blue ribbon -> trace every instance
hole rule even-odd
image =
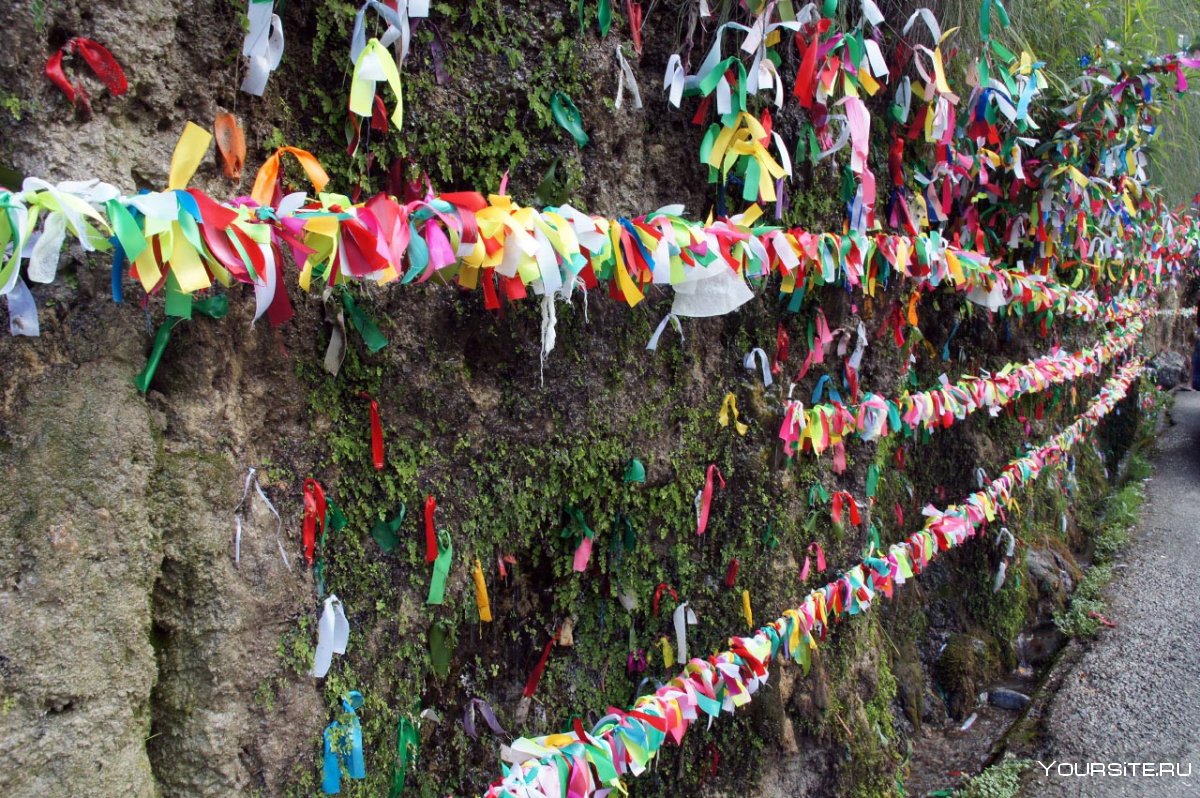
[[[832,382],[830,375],[823,375],[818,381],[814,389],[812,397],[812,404],[816,404],[820,403],[826,389],[828,390],[830,401],[840,403],[842,402],[840,394]]]
[[[349,778],[359,780],[365,779],[366,775],[362,741],[362,731],[356,711],[363,706],[363,695],[358,691],[350,691],[341,699],[344,710],[350,717],[346,723],[334,721],[327,726],[324,732],[324,752],[322,790],[326,794],[332,795],[340,793],[341,768],[345,767]]]
[[[108,240],[113,247],[111,274],[111,289],[113,301],[119,304],[123,302],[123,292],[122,281],[125,258],[125,252],[118,238],[114,235]]]
[[[956,321],[951,331],[949,336],[943,346],[942,351],[942,361],[950,361],[950,345],[959,328],[960,321]]]

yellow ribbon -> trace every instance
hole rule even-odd
[[[743,590],[742,595],[742,607],[743,613],[749,628],[752,630],[754,629],[753,617],[749,590]]]
[[[730,414],[732,414],[734,425],[739,435],[744,436],[748,430],[748,425],[740,422],[735,395],[731,392],[724,397],[719,413],[718,422],[722,427],[727,427],[730,422]]]
[[[373,38],[368,42],[355,63],[350,90],[349,110],[361,117],[372,117],[377,82],[386,80],[396,97],[396,105],[390,119],[399,129],[403,124],[403,106],[402,89],[399,71],[391,54],[378,40]]]
[[[475,561],[472,576],[475,587],[475,597],[480,621],[487,623],[493,620],[490,608],[490,604],[485,580],[480,561],[477,557]]]
[[[168,182],[168,190],[184,189],[202,161],[212,141],[212,134],[189,120],[177,144],[172,156]]]

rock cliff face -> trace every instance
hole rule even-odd
[[[669,582],[701,615],[692,647],[705,652],[742,627],[739,595],[721,585],[731,557],[762,618],[796,601],[805,545],[821,539],[835,568],[862,548],[864,532],[830,526],[827,508],[809,508],[809,487],[818,481],[862,495],[868,465],[882,467],[878,523],[902,503],[911,527],[925,498],[954,499],[973,487],[974,466],[999,467],[1026,435],[1016,418],[974,419],[927,442],[906,441],[908,470],[898,470],[894,444],[856,449],[840,478],[811,458],[787,465],[774,446],[781,404],[739,362],[751,347],[771,348],[780,321],[802,342],[812,309],[788,317],[768,290],[733,317],[696,321],[652,355],[643,347],[669,305],[660,298],[632,310],[596,296],[559,311],[558,348],[540,369],[538,308],[532,303],[489,316],[475,297],[435,284],[360,295],[391,343],[373,356],[354,343],[336,380],[319,370],[327,334],[321,302],[289,286],[298,316],[284,327],[250,326],[253,298],[235,290],[229,317],[181,325],[147,396],[134,389],[162,303],[109,302],[107,263],[68,249],[70,280],[34,289],[42,314],[41,339],[0,338],[0,581],[0,788],[9,796],[272,796],[316,793],[322,733],[347,689],[362,690],[368,780],[346,794],[382,796],[391,782],[397,719],[424,711],[421,754],[408,779],[413,795],[469,794],[498,775],[496,738],[468,739],[458,722],[468,698],[487,698],[513,736],[555,731],[569,718],[627,702],[643,684],[625,674],[630,649],[648,652],[647,678],[667,678],[658,645],[670,622],[649,610],[656,585]],[[285,58],[264,100],[237,94],[243,8],[227,0],[86,3],[46,0],[19,5],[0,31],[0,165],[55,180],[100,177],[128,190],[163,186],[172,148],[186,120],[209,126],[220,109],[241,115],[251,144],[247,178],[237,185],[208,160],[192,183],[219,197],[244,193],[262,156],[282,141],[308,147],[327,163],[337,191],[384,189],[390,162],[408,158],[441,188],[494,188],[511,168],[510,191],[530,203],[554,159],[561,188],[590,210],[620,215],[681,201],[700,214],[708,201],[686,112],[669,111],[656,85],[669,53],[690,41],[688,3],[652,3],[639,70],[646,110],[612,109],[615,37],[629,38],[621,18],[607,41],[579,31],[573,3],[534,0],[435,2],[433,23],[418,27],[406,76],[407,127],[371,144],[375,167],[344,155],[344,72],[353,7],[333,0],[287,2]],[[1004,658],[1039,597],[1027,578],[1002,599],[991,599],[989,549],[959,552],[936,574],[881,611],[840,628],[807,679],[785,669],[746,713],[688,741],[632,788],[640,796],[713,791],[757,795],[884,794],[893,789],[906,733],[944,715],[926,666],[950,632],[985,635]],[[317,475],[350,521],[323,549],[322,588],[345,601],[352,629],[351,646],[323,682],[309,677],[319,586],[299,555],[301,482]],[[91,82],[91,118],[80,118],[38,71],[42,58],[75,34],[105,42],[130,76],[130,94],[112,98]],[[978,317],[957,331],[955,367],[971,373],[1048,349],[1032,329],[1002,339]],[[428,570],[417,544],[424,496],[438,496],[438,524],[453,536],[456,556],[444,608],[425,607]],[[818,228],[838,223],[830,174],[802,175],[788,218]],[[521,688],[551,630],[571,618],[575,645],[556,647],[528,721],[514,719]],[[579,506],[597,531],[597,571],[572,575],[562,507]],[[861,377],[874,391],[896,393],[907,354],[873,338]],[[562,87],[580,104],[592,143],[581,152],[548,119],[548,96]],[[821,301],[833,327],[863,320],[874,330],[891,296],[856,304],[833,291]],[[691,502],[710,462],[725,472],[709,535],[697,540]],[[364,389],[381,401],[388,467],[370,468]],[[477,556],[487,571],[496,623],[477,624],[468,570]],[[1091,395],[1088,384],[1031,424],[1033,440],[1049,435]],[[450,628],[451,675],[439,680],[429,663],[428,633],[435,622]],[[1053,494],[1028,516],[1029,536],[1053,535],[1066,504]],[[383,554],[369,531],[407,505],[400,548]],[[736,391],[749,436],[715,424],[725,392]],[[949,339],[954,298],[929,313],[925,335],[939,346]],[[632,520],[638,545],[620,561],[609,552],[621,513]],[[621,483],[624,462],[637,455],[648,467],[644,488]],[[923,386],[949,366],[917,350]],[[1065,341],[1091,344],[1097,332],[1063,322]],[[249,467],[282,519],[245,486]],[[503,580],[491,564],[511,553],[517,561]],[[243,518],[239,560],[235,562],[235,512]],[[435,76],[438,46],[449,75]],[[614,599],[638,597],[628,612]]]

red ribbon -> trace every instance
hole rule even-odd
[[[851,494],[845,491],[839,491],[832,496],[831,518],[835,524],[840,524],[842,520],[843,506],[848,507],[849,513],[849,519],[852,524],[857,525],[861,523],[861,519],[857,502]]]
[[[46,75],[66,96],[71,103],[82,109],[89,109],[89,99],[86,91],[80,83],[72,84],[67,77],[63,68],[63,57],[67,52],[81,56],[97,77],[114,96],[123,95],[128,89],[127,79],[120,65],[106,48],[93,40],[82,37],[75,37],[70,40],[58,51],[49,58],[44,69]]]
[[[368,392],[360,392],[359,397],[368,400],[370,404],[371,442],[374,468],[378,471],[384,469],[384,449],[382,428],[378,404]]]
[[[632,0],[627,0],[626,6],[628,22],[633,40],[635,50],[639,55],[642,53],[643,45],[641,31],[643,20],[643,10],[640,2],[632,2]]]
[[[711,464],[707,470],[705,483],[702,494],[698,523],[697,534],[702,536],[707,528],[713,491],[713,476],[715,472],[720,483],[721,490],[725,488],[725,482],[719,469],[715,464]]]
[[[777,333],[776,348],[771,369],[772,375],[777,375],[781,373],[785,367],[789,352],[790,337],[781,322],[777,328]]]
[[[557,642],[560,630],[556,630],[551,638],[546,644],[540,657],[529,677],[524,688],[523,697],[527,698],[531,698],[535,692],[546,667],[553,647]]]
[[[326,507],[326,498],[322,487],[315,479],[309,478],[303,483],[304,497],[304,513],[302,537],[303,553],[309,566],[314,564],[317,529],[318,525],[323,531],[325,525]]]
[[[437,538],[434,523],[434,516],[437,506],[435,498],[431,495],[426,497],[425,508],[425,529],[426,551],[426,562],[431,563],[437,559],[439,552]]]
[[[737,558],[733,558],[728,567],[724,582],[726,587],[730,588],[734,587],[740,566],[739,562]]]
[[[668,592],[673,600],[678,601],[677,592],[666,583],[660,583],[656,588],[653,600],[653,613],[656,617],[659,613],[659,608],[660,600],[664,591]]]
[[[800,576],[802,582],[807,580],[810,572],[811,562],[810,557],[815,554],[818,574],[822,572],[826,569],[826,562],[824,552],[819,542],[813,541],[807,548],[807,552]]]

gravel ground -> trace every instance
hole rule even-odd
[[[1200,796],[1200,638],[1200,601],[1194,557],[1200,549],[1200,393],[1179,392],[1173,414],[1176,423],[1163,431],[1153,477],[1150,481],[1142,526],[1124,555],[1125,568],[1119,571],[1108,591],[1109,617],[1117,623],[1084,653],[1048,707],[1040,764],[1032,765],[1023,795],[1039,798],[1109,798],[1115,796]],[[1115,775],[1086,775],[1089,763],[1121,763]],[[1148,762],[1157,774],[1164,770],[1159,763],[1167,763],[1192,776],[1142,775]],[[1044,766],[1058,762],[1047,775]]]

